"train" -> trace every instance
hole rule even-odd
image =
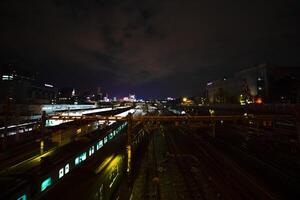
[[[59,182],[67,175],[73,170],[79,166],[87,160],[90,160],[96,152],[100,150],[118,135],[124,132],[123,130],[127,127],[127,122],[116,122],[116,125],[103,134],[99,139],[75,154],[68,159],[65,160],[54,166],[50,164],[51,162],[51,157],[46,156],[41,158],[41,164],[40,168],[43,169],[38,171],[35,177],[29,177],[25,174],[21,175],[16,175],[13,177],[2,178],[4,187],[3,187],[0,195],[0,199],[12,199],[23,200],[39,198],[50,188],[54,185]]]

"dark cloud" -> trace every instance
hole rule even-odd
[[[237,70],[265,61],[281,65],[299,65],[299,26],[299,1],[293,0],[245,0],[241,1],[235,0],[167,0],[163,1],[155,0],[140,1],[136,0],[92,0],[88,1],[78,0],[46,0],[42,1],[34,0],[2,0],[0,4],[0,27],[1,63],[14,61],[23,62],[29,68],[41,71],[47,81],[54,81],[61,85],[72,85],[82,88],[94,87],[100,84],[114,94],[122,95],[134,90],[137,94],[158,96],[192,94],[199,93],[201,85],[208,80],[227,75]]]

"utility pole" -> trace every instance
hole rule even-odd
[[[298,141],[299,147],[300,145],[300,104],[296,104],[295,107],[296,122],[297,131]]]
[[[7,127],[8,127],[10,122],[11,122],[12,111],[12,107],[11,103],[12,105],[11,99],[7,97],[3,108],[4,116],[4,135],[2,147],[2,150],[5,150],[7,145],[8,130]]]
[[[127,167],[127,171],[128,175],[130,175],[131,169],[131,146],[132,134],[133,118],[132,114],[130,112],[127,116],[128,127],[127,130],[127,148],[126,146],[127,154],[127,160],[128,158]]]
[[[41,134],[40,149],[40,154],[42,155],[44,151],[44,137],[45,133],[46,119],[46,113],[47,112],[43,111],[42,112],[40,127]]]

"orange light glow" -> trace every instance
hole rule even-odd
[[[262,104],[263,103],[262,98],[261,99],[260,97],[256,99],[255,103],[258,104]]]

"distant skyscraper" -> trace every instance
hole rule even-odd
[[[72,94],[73,98],[76,94],[75,93],[75,89],[73,89],[72,92],[71,96]]]
[[[99,87],[97,87],[96,100],[103,100],[103,94],[102,89],[99,85]]]
[[[129,94],[129,101],[133,101],[132,102],[136,101],[136,99],[135,94]]]

